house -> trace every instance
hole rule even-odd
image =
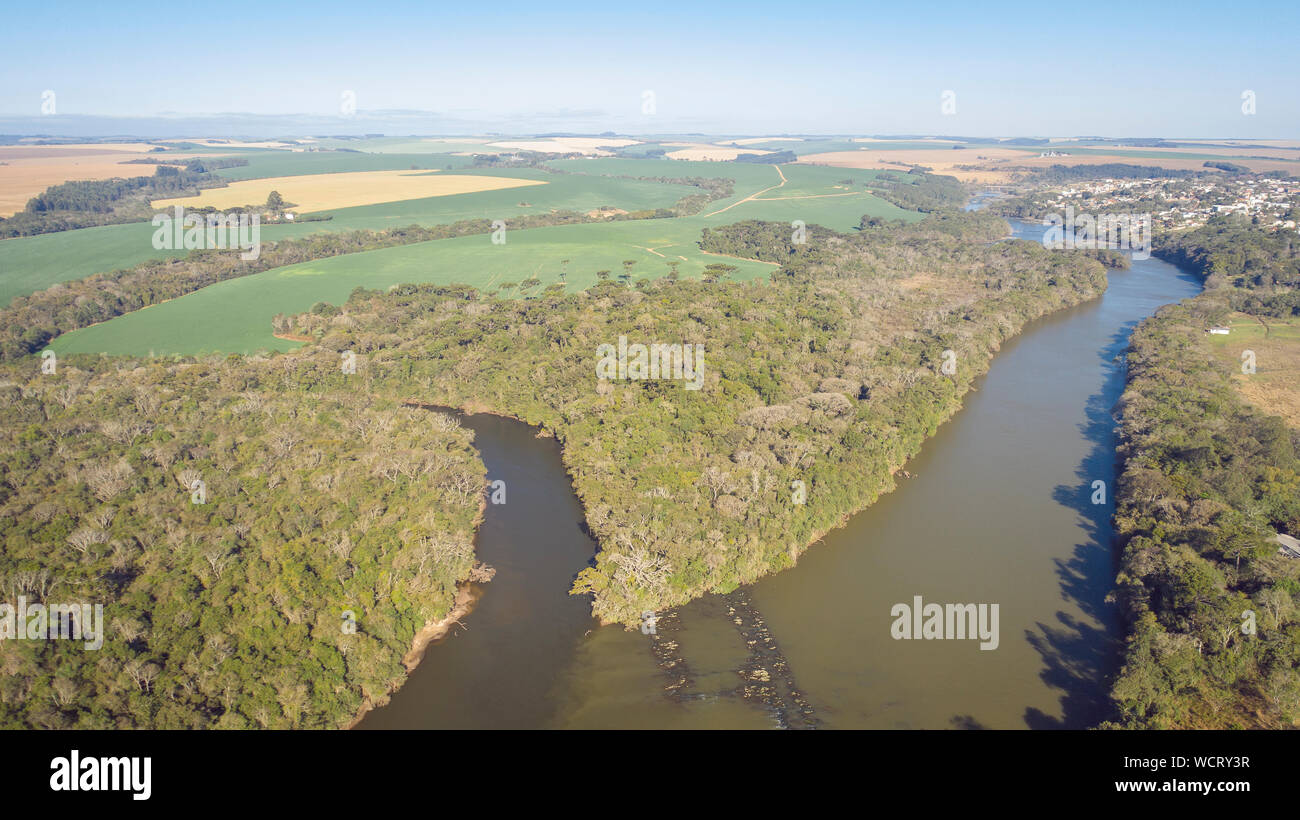
[[[1300,558],[1300,540],[1288,535],[1282,534],[1278,534],[1274,539],[1279,545],[1278,553],[1287,557],[1296,558]]]
[[[1228,335],[1230,332],[1230,328],[1222,326],[1217,326],[1209,329],[1208,333],[1216,335]]]

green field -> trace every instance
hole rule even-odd
[[[476,218],[509,220],[525,214],[545,213],[552,209],[587,211],[606,205],[631,210],[670,207],[682,197],[700,192],[698,188],[634,180],[557,174],[526,168],[464,170],[457,173],[490,175],[545,180],[546,185],[402,201],[320,212],[333,217],[330,221],[262,226],[262,240],[271,241],[319,232],[361,229],[382,230],[414,224],[435,225]],[[106,226],[0,241],[0,306],[8,305],[14,297],[98,273],[131,267],[147,260],[182,255],[152,248],[154,229],[148,222]],[[289,169],[279,164],[270,169],[276,176]],[[284,155],[294,157],[333,156],[322,153]],[[365,157],[357,154],[341,154],[346,158]],[[364,170],[355,166],[340,170]],[[248,168],[224,169],[245,172]]]
[[[315,145],[327,149],[351,149],[368,153],[387,154],[448,154],[462,152],[472,152],[489,153],[497,149],[487,147],[486,143],[468,139],[462,142],[436,142],[416,137],[381,137],[361,140],[353,140],[333,138],[319,139]]]
[[[270,241],[318,232],[360,229],[381,230],[414,224],[435,225],[476,218],[509,219],[550,209],[588,211],[606,204],[629,211],[667,207],[700,189],[619,177],[704,177],[733,179],[737,193],[733,198],[709,204],[706,214],[779,182],[770,166],[735,163],[613,159],[562,160],[551,164],[569,174],[551,174],[535,169],[465,169],[457,172],[545,180],[547,186],[479,192],[371,205],[323,212],[331,221],[262,226],[262,239]],[[8,305],[14,297],[98,273],[133,267],[147,260],[181,255],[152,248],[153,227],[148,223],[130,223],[0,241],[0,306]],[[250,157],[250,166],[221,170],[222,175],[240,171],[239,179],[313,172],[393,169],[367,165],[367,160],[385,157],[351,153],[291,153],[263,151]],[[891,205],[863,195],[863,204],[835,201],[851,197],[767,202],[764,219],[801,220],[843,230],[855,226],[864,212],[891,215]],[[876,172],[794,165],[783,167],[789,182],[763,198],[843,192],[831,186],[848,177],[860,183]],[[728,223],[754,217],[752,203],[725,212]],[[909,212],[892,209],[892,217],[909,218]],[[328,159],[328,166],[312,165]]]
[[[347,151],[291,152],[276,150],[260,150],[256,152],[240,153],[239,157],[248,160],[248,165],[219,169],[214,173],[232,181],[273,177],[345,172],[419,169],[424,170],[457,170],[470,167],[473,158],[431,153],[388,154]]]
[[[56,351],[132,355],[215,352],[251,352],[261,349],[287,349],[296,345],[272,337],[270,322],[275,313],[301,313],[320,301],[341,304],[355,287],[382,288],[405,282],[465,283],[489,291],[536,276],[544,285],[558,280],[567,260],[567,287],[578,290],[594,284],[598,270],[609,270],[614,278],[623,272],[623,260],[635,260],[632,278],[661,276],[669,272],[669,261],[678,261],[681,276],[699,276],[707,263],[724,262],[738,266],[733,279],[765,277],[774,266],[743,260],[723,259],[701,253],[696,244],[703,228],[752,219],[805,222],[842,230],[854,229],[864,214],[911,220],[921,217],[864,193],[807,199],[774,199],[785,189],[777,188],[746,202],[744,198],[781,182],[772,166],[625,160],[583,160],[612,174],[634,164],[637,176],[652,167],[698,165],[735,174],[748,182],[730,199],[711,203],[704,216],[561,226],[507,232],[505,245],[493,245],[488,236],[470,236],[385,249],[299,264],[225,282],[165,303],[62,336],[51,345]],[[819,180],[830,186],[845,178],[845,170],[787,165],[783,170],[797,190],[815,190]],[[595,183],[618,181],[591,177],[570,177]],[[520,295],[507,290],[502,296]]]
[[[623,260],[635,260],[633,278],[661,276],[669,272],[668,261],[678,261],[681,276],[699,276],[707,263],[724,262],[738,266],[734,279],[766,276],[772,265],[703,255],[694,245],[700,224],[694,220],[643,220],[611,223],[560,226],[507,233],[505,245],[493,245],[488,236],[470,236],[371,251],[293,265],[213,285],[198,292],[61,336],[51,346],[58,352],[104,353],[130,355],[216,352],[253,352],[260,349],[289,349],[298,345],[272,337],[270,319],[277,313],[300,313],[319,301],[341,304],[355,287],[382,288],[409,282],[462,283],[489,290],[536,276],[546,284],[558,280],[567,258],[567,286],[578,290],[596,283],[598,270],[609,270],[614,278],[623,272]]]

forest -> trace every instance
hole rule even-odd
[[[364,373],[343,374],[336,355],[190,361],[99,359],[59,363],[52,374],[21,364],[0,368],[0,589],[4,602],[53,600],[103,604],[106,622],[103,648],[92,652],[71,641],[0,640],[0,726],[8,728],[333,728],[346,724],[366,701],[381,702],[406,675],[400,661],[418,629],[447,613],[457,586],[474,572],[472,539],[480,514],[484,470],[466,432],[452,421],[371,397]]]
[[[103,603],[108,624],[103,650],[88,653],[65,642],[0,641],[0,725],[54,727],[334,727],[347,725],[366,704],[381,703],[406,674],[402,659],[418,629],[446,615],[459,584],[489,574],[475,564],[472,543],[485,491],[484,469],[465,430],[404,402],[436,403],[514,415],[557,435],[599,552],[573,585],[605,622],[636,623],[645,609],[659,610],[790,567],[812,542],[892,487],[896,471],[952,412],[1002,341],[1038,315],[1097,296],[1105,287],[1104,268],[1091,258],[1050,253],[1033,242],[988,242],[1006,234],[1001,220],[947,213],[910,226],[881,226],[850,236],[812,227],[808,244],[793,248],[785,223],[747,223],[710,233],[718,247],[767,249],[787,259],[769,282],[728,282],[721,264],[712,280],[603,281],[588,291],[499,300],[464,286],[408,285],[380,293],[357,289],[345,305],[277,319],[316,343],[287,354],[146,360],[67,355],[48,373],[35,356],[0,364],[0,498],[6,548],[0,566],[6,596]],[[671,382],[597,379],[597,349],[618,338],[704,344],[702,390]],[[944,373],[947,351],[958,366]]]
[[[969,195],[965,187],[955,177],[926,173],[919,169],[913,169],[906,174],[890,171],[883,172],[867,183],[869,190],[875,195],[904,209],[929,213],[959,208],[967,199]]]
[[[665,279],[627,284],[606,280],[586,292],[565,295],[555,290],[524,300],[491,300],[468,288],[412,284],[384,293],[358,289],[340,310],[323,310],[275,320],[328,350],[363,352],[376,380],[397,398],[513,415],[556,436],[600,551],[572,591],[593,596],[594,613],[605,621],[631,623],[645,610],[675,606],[710,591],[723,592],[794,564],[807,545],[894,486],[893,474],[959,406],[962,396],[1002,342],[1031,318],[1099,295],[1105,288],[1104,267],[1090,258],[1052,254],[1033,242],[988,242],[1006,234],[1006,223],[986,216],[945,214],[908,227],[891,226],[846,236],[809,225],[808,243],[794,247],[785,224],[749,222],[708,232],[701,247],[784,260],[767,284]],[[620,338],[705,345],[703,388],[693,392],[669,381],[604,381],[596,378],[597,349]],[[953,351],[959,366],[950,376],[939,369],[945,351]],[[793,503],[793,486],[806,488],[806,503]]]

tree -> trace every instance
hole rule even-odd
[[[266,207],[273,212],[281,212],[285,206],[284,200],[279,192],[272,190],[267,198]]]

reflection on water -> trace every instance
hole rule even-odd
[[[566,595],[570,582],[596,549],[578,528],[580,516],[552,441],[535,439],[524,425],[488,417],[471,417],[492,478],[506,477],[510,503],[489,513],[479,538],[480,556],[499,570],[462,633],[435,646],[390,706],[372,713],[363,727],[534,726],[585,728],[764,728],[792,726],[839,728],[1080,728],[1104,717],[1106,691],[1119,659],[1118,616],[1105,599],[1114,579],[1110,497],[1115,474],[1112,408],[1124,387],[1120,355],[1134,326],[1158,307],[1195,294],[1200,283],[1166,263],[1149,258],[1112,274],[1105,297],[1033,324],[1002,349],[959,411],[907,466],[913,477],[804,554],[796,568],[765,579],[735,596],[710,596],[675,611],[655,637],[617,627],[593,628],[586,600]],[[890,607],[919,595],[930,602],[999,604],[1000,646],[984,652],[974,640],[892,640]],[[1040,241],[1042,226],[1013,222],[1017,237]],[[1106,505],[1091,504],[1095,480],[1107,482]]]

